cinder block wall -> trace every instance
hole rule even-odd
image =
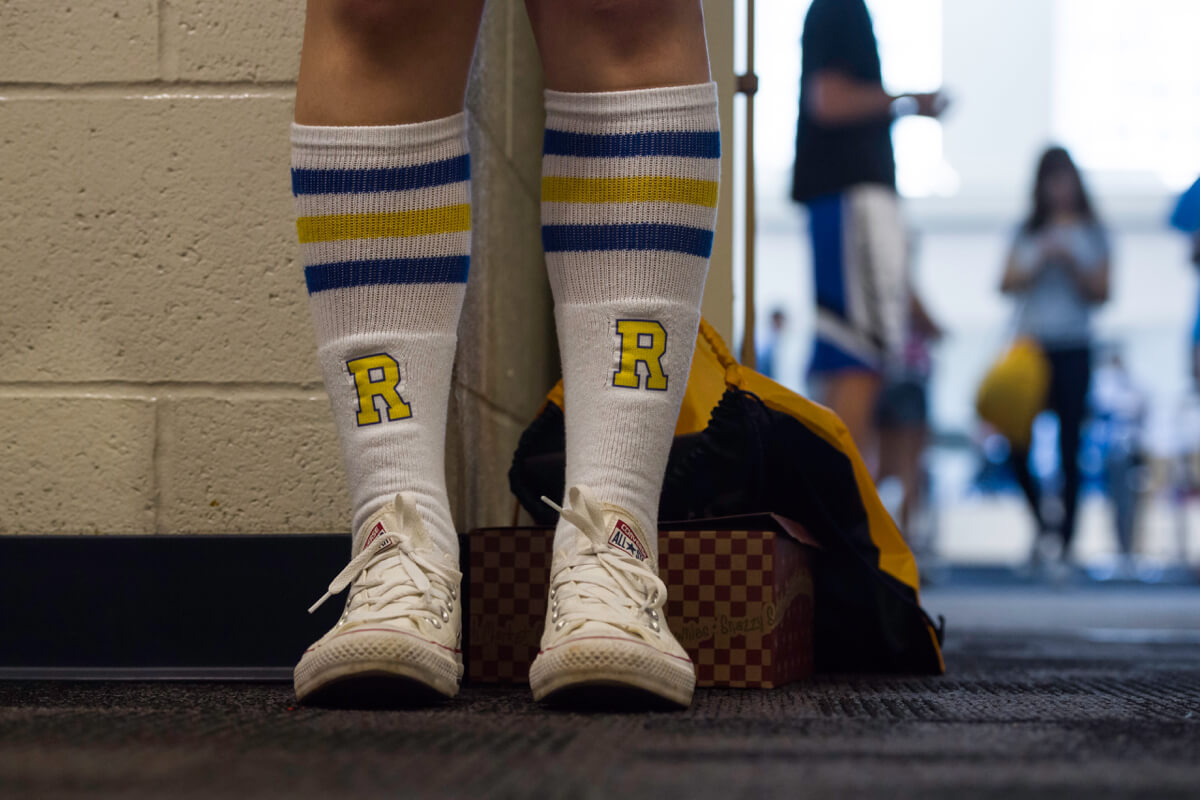
[[[297,252],[290,194],[288,138],[303,25],[303,0],[0,0],[0,534],[285,533],[343,531],[348,507],[335,433],[320,378]],[[521,0],[488,0],[467,101],[471,114],[475,247],[453,387],[447,463],[451,499],[460,529],[508,522],[514,509],[505,474],[518,437],[560,372],[538,229],[542,111],[540,66]],[[732,159],[726,158],[716,246],[704,313],[726,335],[732,324]],[[732,152],[732,3],[708,0],[710,51],[721,92],[727,155]]]
[[[335,434],[320,378],[297,253],[289,188],[287,139],[303,24],[303,0],[105,0],[0,0],[0,534],[97,533],[319,532],[345,530],[349,511]],[[505,473],[518,436],[559,372],[538,233],[541,80],[531,33],[520,0],[490,0],[469,93],[474,172],[476,247],[454,386],[448,460],[452,500],[461,528],[506,521],[513,510]]]

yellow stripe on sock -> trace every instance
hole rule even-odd
[[[304,244],[317,242],[392,237],[408,237],[468,231],[471,224],[469,204],[462,204],[437,208],[390,212],[380,212],[301,217],[297,219],[297,229],[300,243]]]
[[[584,178],[547,176],[542,178],[542,200],[546,202],[591,203],[619,203],[658,202],[681,203],[715,208],[717,204],[718,182],[685,178],[656,176],[641,176],[618,178]]]

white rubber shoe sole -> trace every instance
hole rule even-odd
[[[372,628],[350,630],[336,636],[304,654],[294,671],[295,692],[300,702],[326,699],[336,704],[372,705],[372,695],[376,695],[380,705],[435,699],[437,695],[447,698],[457,695],[463,669],[461,653],[405,632]]]
[[[682,707],[690,706],[695,686],[695,672],[691,661],[665,653],[647,644],[615,637],[579,637],[541,651],[530,668],[530,683],[535,700],[551,699],[558,693],[576,689],[640,690]]]

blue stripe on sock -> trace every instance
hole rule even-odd
[[[719,131],[662,131],[621,134],[586,134],[547,129],[544,136],[544,154],[591,157],[674,156],[715,159],[720,157],[721,149]]]
[[[335,289],[369,285],[430,283],[465,283],[468,277],[470,257],[466,255],[438,257],[386,259],[351,261],[312,265],[305,267],[305,276],[309,294]]]
[[[365,169],[361,170],[341,169],[318,170],[314,169],[292,169],[292,187],[294,195],[327,194],[347,194],[405,190],[425,188],[464,181],[470,178],[469,155],[465,154],[450,159],[404,167]]]
[[[620,224],[616,225],[558,225],[542,226],[543,243],[545,252],[624,250],[654,250],[679,252],[707,258],[711,255],[714,231],[684,226],[661,224]]]

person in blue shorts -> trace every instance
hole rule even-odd
[[[871,19],[864,0],[814,0],[806,16],[802,37],[802,77],[792,198],[808,207],[817,311],[815,345],[809,369],[813,398],[836,411],[869,461],[876,446],[875,411],[885,362],[901,355],[907,330],[908,297],[906,232],[896,191],[895,166],[890,127],[896,117],[911,114],[937,117],[947,104],[940,93],[892,95],[883,89],[881,61]]]

